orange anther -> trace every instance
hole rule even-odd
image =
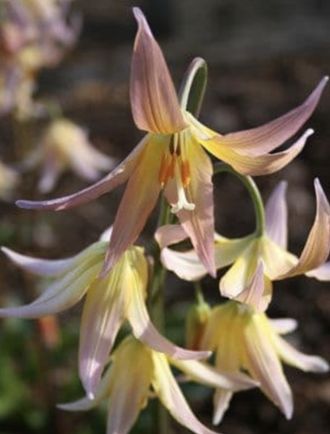
[[[183,187],[187,187],[189,185],[191,178],[190,170],[189,161],[186,160],[181,163],[181,176]]]
[[[168,170],[168,168],[169,164],[167,155],[164,153],[162,157],[159,173],[159,182],[162,188],[163,188],[167,181],[168,175],[167,176]]]

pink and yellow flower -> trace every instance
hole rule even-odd
[[[80,377],[88,395],[93,396],[119,329],[127,319],[135,337],[156,350],[167,354],[174,358],[181,359],[197,359],[209,357],[210,353],[186,350],[173,344],[159,333],[151,322],[145,302],[148,279],[148,264],[142,248],[134,246],[130,247],[122,256],[113,269],[102,278],[99,277],[108,243],[102,240],[93,244],[78,254],[70,258],[61,260],[45,260],[21,255],[4,247],[3,252],[16,264],[25,270],[39,276],[50,277],[52,281],[42,294],[30,304],[19,307],[11,307],[0,309],[0,317],[37,318],[65,311],[73,306],[86,296],[82,314],[79,350],[79,367]]]
[[[205,150],[229,164],[240,173],[256,175],[268,174],[279,170],[293,159],[303,148],[306,140],[313,130],[308,130],[287,150],[275,153],[271,152],[296,133],[314,111],[327,80],[325,77],[303,104],[285,115],[263,126],[249,130],[225,135],[221,135],[204,126],[188,111],[184,99],[179,103],[170,74],[161,50],[154,37],[143,14],[138,8],[133,8],[134,14],[139,26],[133,52],[130,94],[133,117],[138,128],[148,133],[127,158],[113,171],[102,180],[88,188],[72,195],[58,199],[40,202],[18,201],[18,206],[31,209],[47,209],[62,210],[88,202],[110,191],[127,180],[127,186],[117,213],[105,265],[105,270],[110,269],[125,251],[138,237],[162,190],[181,222],[203,264],[210,274],[215,275],[214,250],[213,246],[214,228],[212,169],[211,160]],[[192,63],[190,79],[203,62],[200,58]]]
[[[220,387],[231,391],[246,389],[257,385],[248,377],[240,373],[230,374],[222,374],[204,363],[189,360],[179,361],[168,357],[161,353],[151,349],[135,339],[128,337],[117,348],[111,358],[111,364],[104,375],[97,389],[94,400],[87,397],[73,403],[58,405],[62,409],[72,411],[84,411],[94,408],[103,400],[109,399],[107,426],[107,434],[125,434],[129,432],[134,424],[140,412],[147,404],[153,392],[176,421],[193,432],[199,434],[211,434],[215,432],[206,427],[195,417],[179,387],[170,369],[170,363],[183,372],[189,379],[210,387]]]
[[[286,186],[285,182],[280,183],[269,198],[266,207],[266,231],[262,234],[254,233],[243,238],[229,239],[216,234],[214,242],[215,248],[215,262],[218,269],[230,266],[229,270],[221,278],[219,284],[221,295],[252,305],[259,310],[266,310],[272,296],[272,281],[278,280],[303,274],[318,278],[324,269],[314,270],[325,262],[328,257],[330,248],[330,206],[321,186],[319,180],[315,179],[316,209],[315,219],[299,259],[287,250],[287,206],[285,198]],[[174,225],[161,228],[157,232],[156,237],[162,249],[161,258],[164,266],[175,273],[181,278],[187,280],[198,280],[206,275],[207,271],[194,250],[183,252],[176,251],[166,246],[177,242],[187,237],[182,228]],[[327,275],[330,281],[329,271]]]
[[[265,314],[256,312],[249,307],[235,302],[228,302],[223,305],[213,308],[200,347],[216,351],[215,366],[223,372],[234,373],[243,370],[251,375],[254,379],[260,383],[260,388],[269,399],[290,419],[293,412],[293,402],[292,393],[282,368],[282,362],[307,372],[326,373],[329,369],[329,365],[325,360],[317,356],[306,355],[297,350],[280,336],[294,331],[298,323],[291,319],[281,319],[271,320]],[[233,392],[219,388],[214,394],[214,410],[213,423],[218,425],[229,405]]]

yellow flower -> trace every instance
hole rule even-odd
[[[282,362],[307,372],[314,372],[323,373],[329,370],[328,363],[320,357],[303,354],[290,345],[281,335],[293,331],[297,326],[296,321],[289,319],[270,320],[265,314],[256,312],[249,307],[235,302],[228,302],[213,309],[200,348],[207,348],[216,351],[215,366],[223,372],[233,373],[242,370],[249,373],[260,385],[261,389],[265,394],[285,415],[288,419],[292,417],[293,407],[292,393],[283,371]],[[214,414],[213,421],[215,425],[219,423],[228,407],[233,393],[220,387],[214,394]]]
[[[192,351],[176,346],[158,332],[151,322],[145,302],[148,279],[148,264],[142,248],[133,246],[126,251],[113,269],[102,278],[99,277],[108,243],[102,240],[93,244],[78,254],[68,259],[56,260],[44,260],[21,255],[6,248],[1,249],[12,261],[25,270],[37,275],[52,278],[51,283],[37,299],[28,305],[17,307],[11,307],[0,309],[0,317],[37,318],[65,311],[73,306],[86,296],[82,314],[80,335],[79,354],[79,367],[80,377],[88,395],[93,396],[119,329],[126,319],[131,326],[134,336],[156,350],[169,354],[172,358],[183,359],[194,359],[207,358],[211,353],[203,351]]]
[[[241,238],[229,239],[216,234],[214,242],[215,248],[215,262],[218,269],[231,266],[220,279],[219,286],[222,295],[251,305],[258,310],[266,310],[272,296],[272,281],[278,280],[303,274],[323,280],[330,280],[330,272],[324,268],[315,270],[325,262],[329,254],[330,246],[330,207],[319,181],[315,179],[316,205],[316,212],[314,222],[300,257],[298,258],[287,250],[287,207],[285,199],[286,183],[280,183],[274,191],[268,201],[266,207],[266,230],[264,234],[254,234]],[[165,226],[157,231],[156,237],[162,250],[161,258],[165,267],[174,272],[181,278],[187,280],[198,280],[204,276],[207,271],[193,250],[181,252],[166,247],[187,237],[182,228],[178,226]]]
[[[156,351],[152,350],[133,338],[127,337],[117,348],[111,358],[111,365],[107,370],[95,394],[95,399],[85,398],[73,403],[58,405],[62,409],[72,411],[85,411],[97,406],[102,400],[109,399],[107,430],[107,434],[125,434],[129,432],[134,424],[140,412],[147,404],[148,400],[151,396],[151,387],[153,392],[176,421],[196,434],[210,434],[215,433],[199,422],[191,410],[182,393],[170,369],[170,363],[183,372],[192,380],[211,387],[221,387],[227,390],[239,390],[249,388],[256,385],[243,374],[222,374],[206,364],[200,362],[187,360],[183,361],[176,361]]]
[[[270,153],[297,132],[314,111],[327,80],[325,77],[303,104],[285,115],[263,126],[250,130],[224,135],[220,135],[200,123],[187,109],[187,102],[183,96],[180,106],[166,62],[159,46],[155,40],[146,20],[140,9],[134,7],[133,11],[138,24],[138,29],[133,50],[130,92],[132,113],[136,126],[147,134],[127,158],[113,171],[102,180],[88,188],[70,196],[43,202],[17,201],[18,206],[31,209],[66,209],[92,200],[110,191],[127,180],[127,186],[117,213],[104,269],[110,269],[130,244],[134,243],[140,233],[162,190],[171,206],[173,212],[177,214],[200,259],[210,274],[216,275],[213,246],[214,228],[212,169],[211,161],[206,151],[229,164],[241,173],[259,175],[275,172],[287,164],[302,150],[306,140],[313,130],[308,130],[287,150],[275,153]],[[191,81],[193,75],[205,62],[201,59],[194,59],[188,76]]]

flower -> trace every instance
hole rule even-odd
[[[318,278],[322,271],[313,270],[326,261],[330,248],[330,206],[319,182],[316,178],[315,183],[316,203],[316,216],[302,252],[299,258],[287,251],[287,205],[285,200],[286,182],[281,182],[273,192],[266,205],[266,233],[260,234],[254,233],[243,238],[229,239],[215,233],[215,261],[218,269],[232,265],[220,280],[219,285],[222,295],[251,305],[260,310],[265,310],[270,302],[272,294],[272,281],[304,274]],[[181,227],[173,225],[164,227],[159,229],[156,236],[162,250],[161,258],[164,266],[175,273],[181,278],[187,280],[200,280],[207,272],[194,250],[183,252],[175,251],[166,247],[187,237]]]
[[[53,189],[60,175],[65,169],[70,168],[79,176],[84,179],[89,181],[98,179],[102,171],[109,170],[114,164],[114,160],[95,149],[89,142],[87,134],[85,130],[64,117],[52,122],[43,135],[40,145],[26,160],[26,166],[31,167],[38,165],[42,165],[42,172],[38,187],[39,191],[43,193],[47,193]]]
[[[215,364],[218,369],[225,372],[236,372],[242,369],[247,372],[260,383],[260,388],[265,394],[284,414],[288,419],[292,417],[293,407],[292,393],[283,371],[282,362],[307,372],[323,373],[329,371],[329,365],[325,360],[317,356],[306,355],[297,350],[280,336],[292,332],[297,326],[296,320],[288,319],[270,319],[263,313],[259,313],[247,306],[234,302],[228,302],[220,306],[213,308],[200,348],[208,348],[216,351],[216,359]],[[218,425],[229,405],[233,392],[221,388],[216,390],[214,397],[214,410],[213,423]]]
[[[148,279],[148,264],[142,248],[133,246],[126,251],[113,269],[102,278],[98,275],[101,269],[108,243],[101,239],[71,258],[59,260],[44,260],[21,255],[4,247],[2,251],[16,264],[25,270],[40,276],[51,277],[52,281],[42,294],[32,303],[18,307],[11,307],[0,309],[0,317],[37,318],[61,312],[68,309],[76,304],[86,295],[82,314],[79,350],[79,371],[81,380],[88,395],[93,396],[119,329],[126,319],[130,323],[134,336],[156,350],[168,354],[174,358],[183,359],[196,359],[209,357],[210,353],[206,352],[197,352],[183,349],[173,344],[159,333],[151,323],[145,302]]]
[[[69,196],[53,200],[37,202],[21,200],[17,202],[18,206],[30,209],[47,209],[62,210],[88,202],[108,192],[119,185],[127,181],[127,186],[117,213],[104,268],[105,272],[111,268],[130,244],[134,243],[140,233],[162,190],[191,240],[201,261],[211,275],[215,275],[213,240],[214,226],[212,170],[211,161],[204,148],[213,155],[228,163],[241,173],[259,175],[277,171],[290,162],[302,149],[308,136],[313,132],[309,129],[287,150],[277,153],[270,153],[294,134],[310,116],[315,108],[327,80],[323,79],[314,91],[302,105],[283,116],[259,128],[221,136],[199,123],[193,115],[187,111],[183,100],[180,106],[171,77],[161,50],[154,37],[142,12],[137,7],[132,10],[139,25],[133,52],[130,94],[133,117],[138,128],[148,133],[125,160],[102,180],[88,188]],[[196,58],[192,65],[190,77],[204,61]]]
[[[73,403],[58,405],[62,409],[72,411],[86,411],[96,406],[103,400],[109,398],[107,434],[125,434],[129,432],[134,424],[140,412],[146,405],[151,394],[150,389],[151,385],[153,390],[164,406],[179,423],[195,433],[200,434],[208,434],[215,433],[198,421],[188,405],[170,369],[169,363],[180,369],[192,380],[211,387],[221,387],[227,390],[239,390],[256,386],[247,376],[241,374],[233,376],[221,374],[210,366],[200,362],[187,360],[183,361],[174,360],[156,351],[152,350],[133,338],[129,337],[120,343],[111,358],[111,365],[107,370],[99,385],[93,400],[87,397]]]
[[[6,200],[10,198],[13,190],[17,185],[19,180],[19,176],[17,172],[7,166],[0,161],[0,198]]]

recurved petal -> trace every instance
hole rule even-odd
[[[135,170],[131,175],[118,209],[113,226],[110,242],[104,265],[103,274],[105,274],[117,261],[129,246],[135,242],[143,228],[147,219],[154,207],[158,198],[161,188],[159,181],[159,175],[161,160],[165,148],[168,144],[168,139],[164,138],[157,139],[154,137],[146,146],[139,163]]]
[[[89,288],[84,306],[81,322],[79,350],[79,372],[82,383],[88,396],[94,396],[98,384],[120,327],[124,319],[125,308],[124,305],[124,295],[118,283],[120,282],[120,273],[123,272],[120,262],[108,278],[100,279],[96,279]]]
[[[171,359],[171,363],[182,371],[193,381],[207,386],[227,389],[233,391],[245,390],[257,386],[256,382],[246,375],[239,373],[230,373],[213,367],[205,363],[197,361],[187,360],[177,360]]]
[[[179,104],[176,92],[162,52],[158,44],[155,40],[147,22],[141,10],[135,7],[133,12],[138,24],[138,30],[135,41],[133,52],[131,68],[130,97],[133,116],[136,126],[142,130],[157,133],[161,133],[165,134],[177,132],[185,128],[186,126]]]
[[[277,405],[288,419],[292,418],[293,406],[292,393],[283,372],[281,364],[272,342],[272,335],[269,329],[266,318],[260,315],[254,315],[244,329],[245,353],[245,361],[246,367],[253,377],[260,382],[263,391],[275,405]]]
[[[32,257],[20,254],[6,247],[2,247],[1,249],[4,254],[14,263],[21,268],[34,274],[42,276],[55,276],[69,270],[76,262],[76,256],[61,260],[48,260],[37,258]]]
[[[182,154],[186,156],[190,167],[190,182],[186,189],[187,200],[196,205],[192,211],[183,209],[177,213],[179,219],[184,230],[189,237],[200,260],[209,273],[215,277],[216,271],[214,253],[214,213],[212,176],[213,170],[210,159],[203,149],[192,136],[186,134],[184,143],[181,144]],[[170,204],[177,203],[177,192],[174,187],[174,183],[169,183],[165,190],[165,194]]]
[[[195,416],[191,410],[179,387],[172,374],[165,356],[159,353],[152,352],[154,372],[152,384],[155,391],[162,403],[167,409],[173,417],[179,423],[193,432],[197,434],[215,434],[215,432],[209,429],[200,422]]]
[[[85,270],[78,267],[72,271],[66,274],[63,278],[49,286],[44,293],[33,302],[24,306],[16,307],[12,307],[0,309],[0,317],[38,318],[39,317],[57,313],[68,309],[79,302],[86,292],[91,281],[97,274],[100,269],[100,264],[96,264]]]
[[[307,139],[314,132],[312,129],[308,129],[296,142],[287,149],[283,151],[274,153],[267,153],[259,155],[254,155],[246,150],[242,151],[231,148],[223,144],[221,136],[216,136],[211,139],[201,141],[202,145],[214,156],[232,166],[238,172],[245,175],[257,176],[270,174],[280,170],[292,161],[303,149]]]
[[[174,225],[165,225],[160,227],[156,230],[155,237],[160,249],[164,249],[170,245],[178,243],[188,238],[188,236],[181,225],[177,225],[173,224]]]
[[[330,281],[330,262],[327,262],[315,269],[306,273],[307,276],[310,277],[316,278],[317,280],[324,281]]]
[[[324,192],[318,179],[315,179],[314,184],[316,196],[316,213],[313,225],[310,231],[306,242],[297,264],[286,273],[278,278],[282,279],[305,273],[318,267],[324,263],[329,256],[330,244],[330,206]]]
[[[283,361],[288,364],[302,370],[306,372],[324,373],[329,371],[329,365],[326,360],[318,356],[307,355],[297,350],[287,342],[279,336],[275,336],[274,341],[275,345],[280,356]]]
[[[288,230],[288,226],[287,221],[288,213],[286,199],[285,197],[287,188],[287,182],[281,181],[273,191],[266,204],[265,210],[266,218],[266,228],[267,234],[272,241],[279,245],[281,248],[285,249],[287,248]]]
[[[292,332],[296,330],[298,326],[298,322],[295,319],[287,318],[275,319],[268,320],[275,331],[275,332],[281,335],[287,334]]]
[[[152,323],[147,310],[144,298],[145,298],[145,282],[142,282],[140,275],[132,270],[133,275],[132,275],[130,280],[127,271],[125,274],[126,278],[129,279],[127,290],[129,290],[129,300],[127,308],[127,317],[132,327],[133,333],[136,338],[143,342],[148,346],[159,352],[164,353],[176,359],[204,359],[210,356],[210,352],[206,351],[193,351],[184,349],[175,345],[159,333]]]
[[[71,208],[91,201],[112,190],[127,181],[131,174],[134,170],[138,163],[145,145],[150,138],[146,135],[128,156],[125,160],[121,163],[112,171],[98,182],[76,193],[56,199],[42,201],[16,200],[16,205],[21,208],[31,209],[54,210],[62,210]]]
[[[282,116],[268,123],[259,127],[243,131],[232,133],[225,135],[221,138],[223,145],[228,146],[237,151],[245,151],[259,155],[267,153],[278,147],[295,134],[311,115],[317,105],[324,88],[328,80],[328,77],[324,77],[315,89],[305,101],[301,105]]]

